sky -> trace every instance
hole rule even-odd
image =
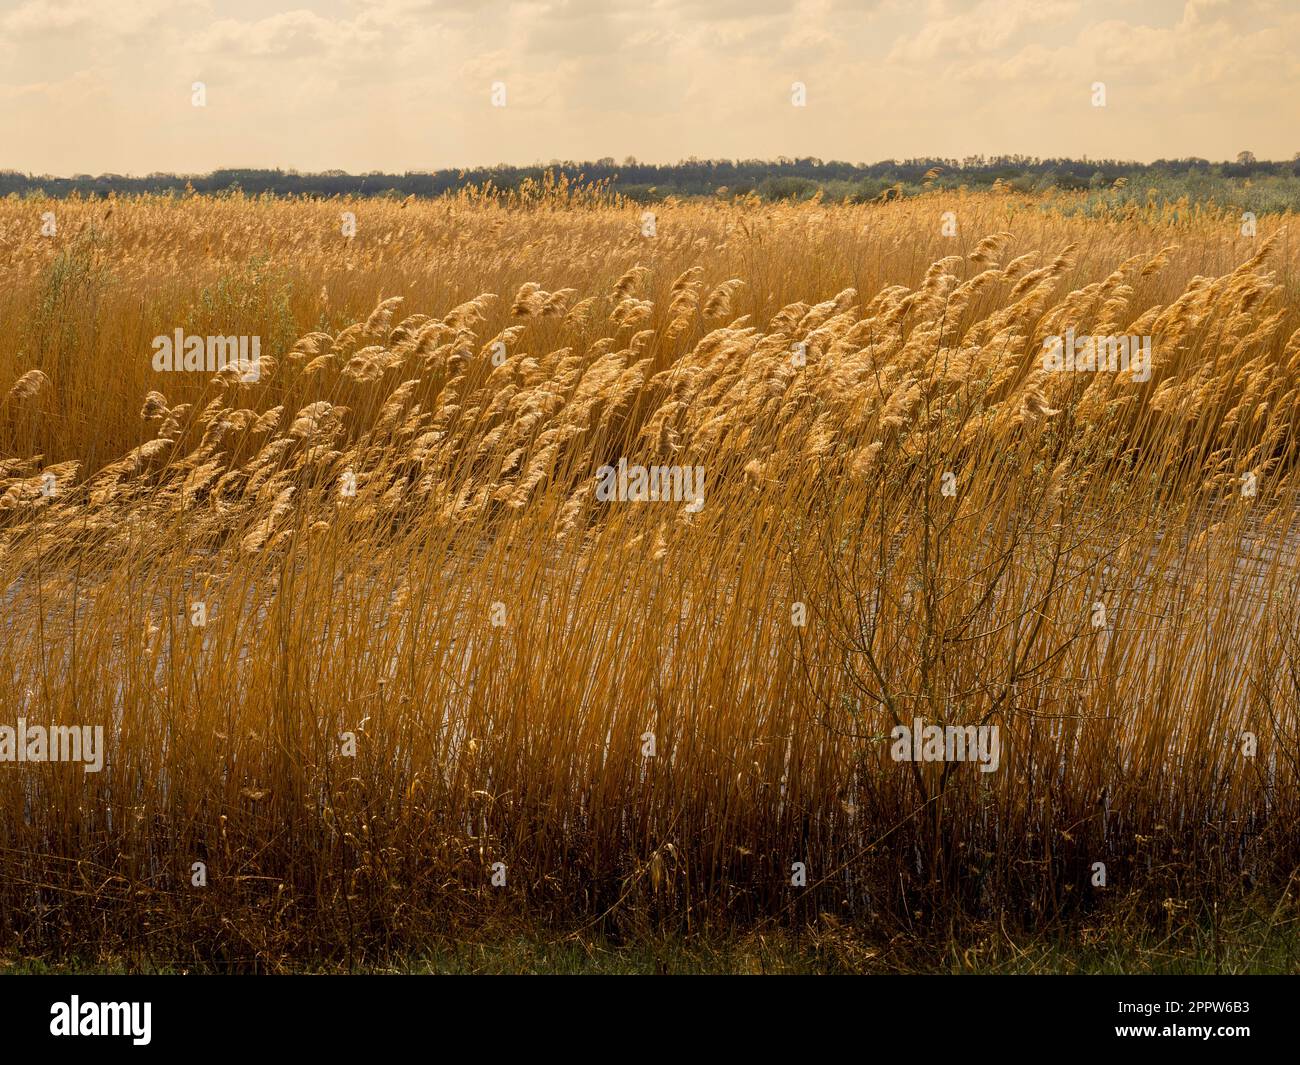
[[[1138,160],[1194,156],[1222,161],[1248,149],[1261,159],[1290,159],[1300,151],[1300,0],[447,0],[0,0],[0,168],[53,175],[199,173],[225,166],[388,172],[559,160],[813,157],[848,161],[1009,154]]]

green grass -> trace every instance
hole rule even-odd
[[[1300,973],[1300,917],[1279,918],[1280,909],[1246,908],[1214,923],[1179,923],[1171,918],[1167,930],[1143,929],[1119,920],[1077,925],[1047,934],[1014,933],[992,925],[969,929],[945,943],[917,941],[901,935],[872,937],[829,919],[802,931],[753,932],[743,936],[690,937],[649,935],[624,944],[580,932],[550,937],[519,929],[499,928],[434,943],[419,956],[384,962],[306,964],[290,972],[318,973],[611,975],[765,974],[997,974],[1222,975]],[[196,974],[215,970],[171,964],[162,959],[70,959],[56,963],[34,959],[0,958],[0,975]]]

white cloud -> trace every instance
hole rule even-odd
[[[192,40],[193,47],[201,54],[223,54],[262,58],[297,58],[318,57],[337,47],[344,47],[355,37],[356,29],[342,22],[324,18],[306,9],[299,9],[248,22],[225,19],[214,23]]]
[[[0,99],[0,137],[14,166],[50,172],[200,170],[229,165],[410,169],[559,158],[814,155],[855,160],[1000,152],[1131,156],[1232,155],[1246,142],[1261,157],[1290,157],[1300,112],[1300,12],[1290,0],[1088,0],[640,0],[134,0],[21,0],[0,16]],[[509,107],[491,108],[488,86],[498,78],[508,83]],[[209,82],[209,107],[189,107],[192,80]],[[1088,106],[1092,81],[1108,82],[1108,108]],[[808,84],[808,107],[790,107],[790,83]]]
[[[921,63],[983,53],[1000,48],[1030,27],[1057,23],[1079,11],[1078,0],[983,0],[975,6],[962,9],[951,15],[931,21],[914,34],[895,43],[889,58],[902,62]]]

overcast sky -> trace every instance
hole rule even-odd
[[[1150,159],[1193,155],[1222,160],[1249,149],[1262,159],[1289,159],[1300,150],[1300,0],[362,0],[0,0],[0,167],[51,174],[197,172],[228,166],[395,171],[560,159],[813,156],[859,162],[903,157],[1009,153]],[[192,83],[206,83],[207,106],[192,106]],[[1093,82],[1105,83],[1106,107],[1093,107]],[[492,83],[505,83],[505,107],[493,106]],[[806,107],[792,104],[793,83],[806,85]]]

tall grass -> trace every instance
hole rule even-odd
[[[0,556],[6,633],[0,649],[0,720],[103,725],[107,764],[0,764],[0,948],[44,956],[91,950],[273,966],[306,954],[358,959],[411,948],[429,933],[503,915],[625,932],[807,922],[829,912],[895,934],[984,919],[1041,925],[1133,893],[1175,906],[1289,884],[1299,860],[1300,655],[1295,485],[1300,318],[1288,217],[1265,220],[1250,240],[1230,214],[1153,209],[1123,219],[1070,216],[1008,194],[942,194],[871,206],[666,203],[646,238],[640,207],[556,188],[511,203],[480,194],[421,204],[214,199],[0,203],[0,381],[15,382],[0,407]],[[914,719],[1001,727],[1001,767],[893,761],[889,730]],[[154,372],[149,340],[174,331],[263,337],[261,377]],[[1068,329],[1154,337],[1152,375],[1043,371],[1042,340]],[[705,504],[599,501],[596,470],[619,461],[704,467]],[[38,235],[45,209],[60,220],[57,237]],[[345,240],[338,216],[351,210],[359,233]]]

